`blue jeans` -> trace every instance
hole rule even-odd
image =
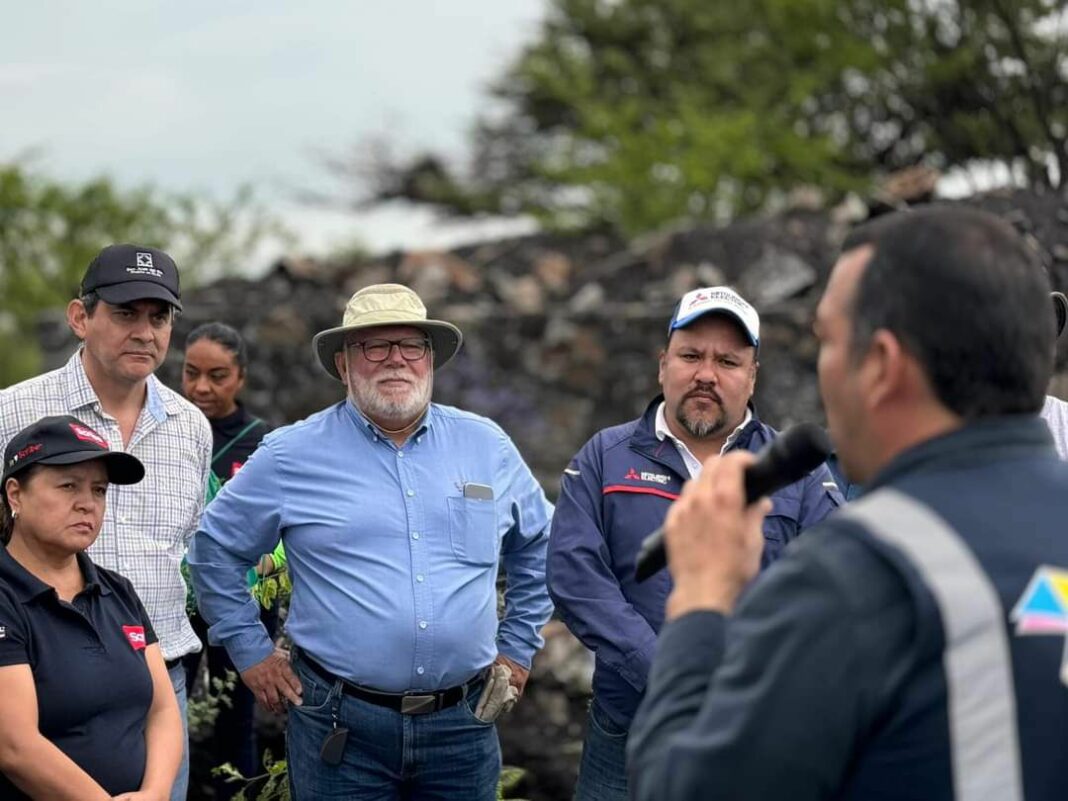
[[[290,786],[293,801],[358,798],[362,801],[453,801],[495,801],[501,765],[500,748],[495,725],[481,722],[472,714],[482,689],[478,684],[467,697],[452,707],[424,715],[408,715],[343,694],[340,682],[327,683],[296,658],[293,667],[303,686],[302,706],[289,708],[286,741]],[[335,725],[349,729],[340,765],[329,765],[319,757],[325,737],[333,730]]]
[[[590,705],[579,773],[574,797],[575,801],[627,801],[628,791],[626,772],[626,744],[629,731],[613,722],[605,713],[595,698]]]
[[[189,755],[187,709],[187,695],[185,679],[185,668],[180,661],[168,671],[178,701],[183,728],[183,753],[177,776],[173,785],[170,797],[171,801],[186,801],[189,777]]]

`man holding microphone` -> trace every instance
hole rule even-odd
[[[747,506],[742,481],[752,454],[730,454],[709,464],[671,509],[664,524],[673,585],[646,695],[631,729],[627,767],[634,799],[687,799],[840,799],[940,801],[1051,801],[1063,798],[1068,782],[1068,667],[1064,655],[1068,624],[1068,466],[1057,459],[1047,427],[1037,417],[1053,364],[1054,326],[1048,316],[1029,313],[1048,302],[1049,284],[1039,263],[1008,224],[983,212],[933,207],[883,217],[850,235],[817,313],[820,385],[834,442],[848,478],[868,487],[864,497],[806,534],[739,598],[759,568],[766,500]]]

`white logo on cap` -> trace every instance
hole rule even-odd
[[[675,319],[688,321],[708,312],[719,310],[733,312],[755,341],[759,338],[759,317],[755,309],[739,295],[728,287],[712,287],[694,290],[683,296]]]
[[[6,638],[6,627],[2,626],[0,626],[0,639],[2,639]]]
[[[147,252],[136,252],[136,265],[139,267],[154,267],[153,263],[152,254]]]

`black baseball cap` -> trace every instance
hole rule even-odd
[[[1061,292],[1055,291],[1051,293],[1054,310],[1057,338],[1059,339],[1064,332],[1065,328],[1068,323],[1068,298]]]
[[[3,482],[34,464],[59,465],[70,465],[98,459],[103,460],[107,473],[109,482],[117,484],[135,484],[144,477],[144,466],[136,457],[124,452],[110,451],[106,439],[73,416],[52,416],[43,418],[18,432],[9,442],[4,453]]]
[[[159,299],[167,302],[181,311],[179,273],[174,260],[166,253],[159,249],[132,244],[116,244],[104,248],[90,263],[81,283],[80,292],[82,296],[94,292],[107,303],[117,305],[145,299]]]

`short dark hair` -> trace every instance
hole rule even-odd
[[[882,216],[852,231],[845,241],[843,252],[870,245],[874,252],[860,278],[853,305],[852,355],[858,360],[867,349],[873,334],[881,328],[892,332],[923,367],[937,397],[948,409],[967,420],[999,415],[1033,413],[1041,409],[1054,364],[1055,344],[1054,320],[1048,312],[1050,284],[1037,255],[1010,224],[989,213],[964,207],[932,205]]]
[[[90,292],[81,296],[80,299],[84,307],[88,317],[92,317],[101,300],[99,295],[95,292]]]
[[[186,349],[200,339],[207,339],[218,344],[233,354],[239,370],[244,373],[248,363],[248,359],[246,343],[237,330],[226,324],[219,322],[208,322],[194,328],[187,337],[185,344]]]

